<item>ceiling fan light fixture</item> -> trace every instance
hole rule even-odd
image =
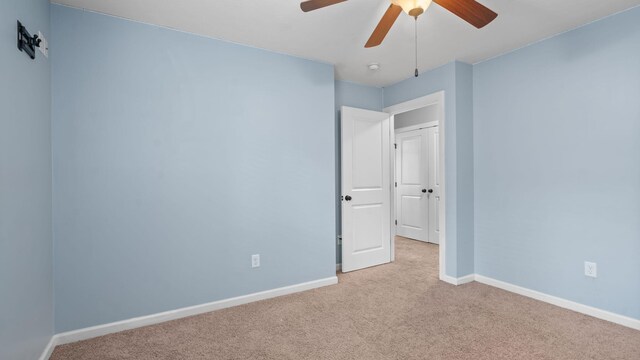
[[[405,13],[415,18],[425,12],[432,2],[432,0],[391,0],[392,3],[401,7]]]

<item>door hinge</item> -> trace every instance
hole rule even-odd
[[[395,220],[395,225],[397,225],[397,220]]]
[[[394,143],[394,148],[397,149],[397,143]]]
[[[395,181],[394,186],[397,187],[397,182],[396,183]]]

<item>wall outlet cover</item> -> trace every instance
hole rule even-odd
[[[260,255],[258,254],[254,254],[256,255],[252,255],[251,259],[252,263],[252,268],[255,268],[260,267]]]
[[[596,278],[597,276],[597,264],[593,262],[591,262],[585,261],[584,266],[584,272],[585,276]]]

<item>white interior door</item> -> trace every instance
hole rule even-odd
[[[437,126],[404,132],[396,134],[396,202],[396,234],[408,238],[439,244],[439,203],[440,197],[439,174],[439,135]]]
[[[436,127],[426,128],[428,148],[428,186],[427,190],[428,206],[428,242],[439,244],[440,234],[440,223],[439,219],[440,199],[440,191],[439,174],[440,170],[439,141],[439,133],[437,125]]]
[[[390,155],[389,140],[390,136],[389,115],[385,113],[346,107],[341,107],[342,137],[342,271],[346,272],[390,262],[391,257],[390,224]]]
[[[429,182],[429,150],[427,128],[399,133],[396,136],[396,222],[396,234],[405,237],[422,241],[429,241],[429,199],[427,189]]]

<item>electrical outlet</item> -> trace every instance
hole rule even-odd
[[[252,255],[251,260],[252,268],[255,268],[260,267],[260,255],[258,254],[254,254],[256,255]]]
[[[597,276],[597,264],[593,262],[591,262],[585,261],[584,266],[584,272],[585,276],[596,278]]]

